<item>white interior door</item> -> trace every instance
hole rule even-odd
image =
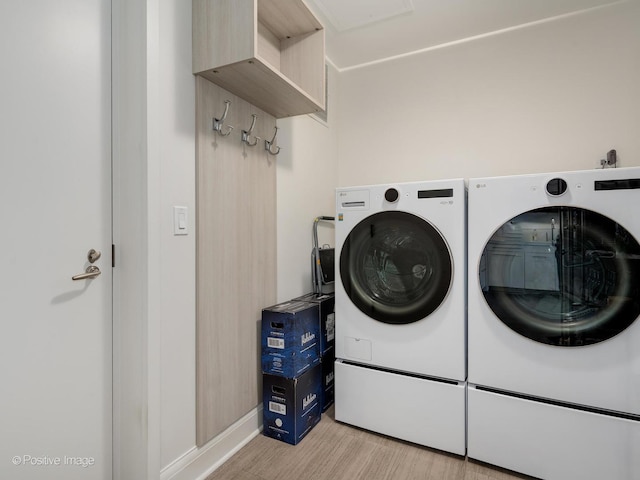
[[[111,192],[111,0],[1,0],[0,9],[0,210],[3,223],[0,230],[0,479],[110,480],[112,469],[111,367],[112,345]],[[81,274],[91,265],[99,268],[102,274],[92,279],[71,280],[73,275]],[[86,256],[91,248],[103,254],[92,264]]]

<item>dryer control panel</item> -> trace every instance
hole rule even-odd
[[[348,210],[368,210],[370,201],[370,190],[351,190],[349,191],[340,191],[338,194],[338,206],[343,209]]]

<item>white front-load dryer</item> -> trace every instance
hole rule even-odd
[[[640,168],[624,168],[469,179],[468,268],[468,374],[468,456],[547,480],[616,478],[622,480],[640,479],[640,261]]]
[[[388,435],[464,455],[465,443],[464,427],[466,363],[466,292],[465,267],[466,193],[464,179],[446,180],[341,188],[337,190],[335,311],[336,315],[336,419]]]

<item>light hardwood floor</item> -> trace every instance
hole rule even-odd
[[[336,422],[332,406],[322,417],[321,421],[296,447],[261,435],[253,439],[215,472],[206,480],[356,480],[506,480],[531,478],[495,468],[456,456],[394,439]]]

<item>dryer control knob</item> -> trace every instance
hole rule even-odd
[[[552,196],[559,196],[565,193],[567,189],[567,185],[566,181],[560,178],[554,178],[547,183],[546,188],[547,193]]]
[[[384,196],[385,196],[385,200],[388,202],[393,203],[397,201],[399,197],[399,193],[397,189],[393,188],[388,188],[390,189],[387,189]]]

